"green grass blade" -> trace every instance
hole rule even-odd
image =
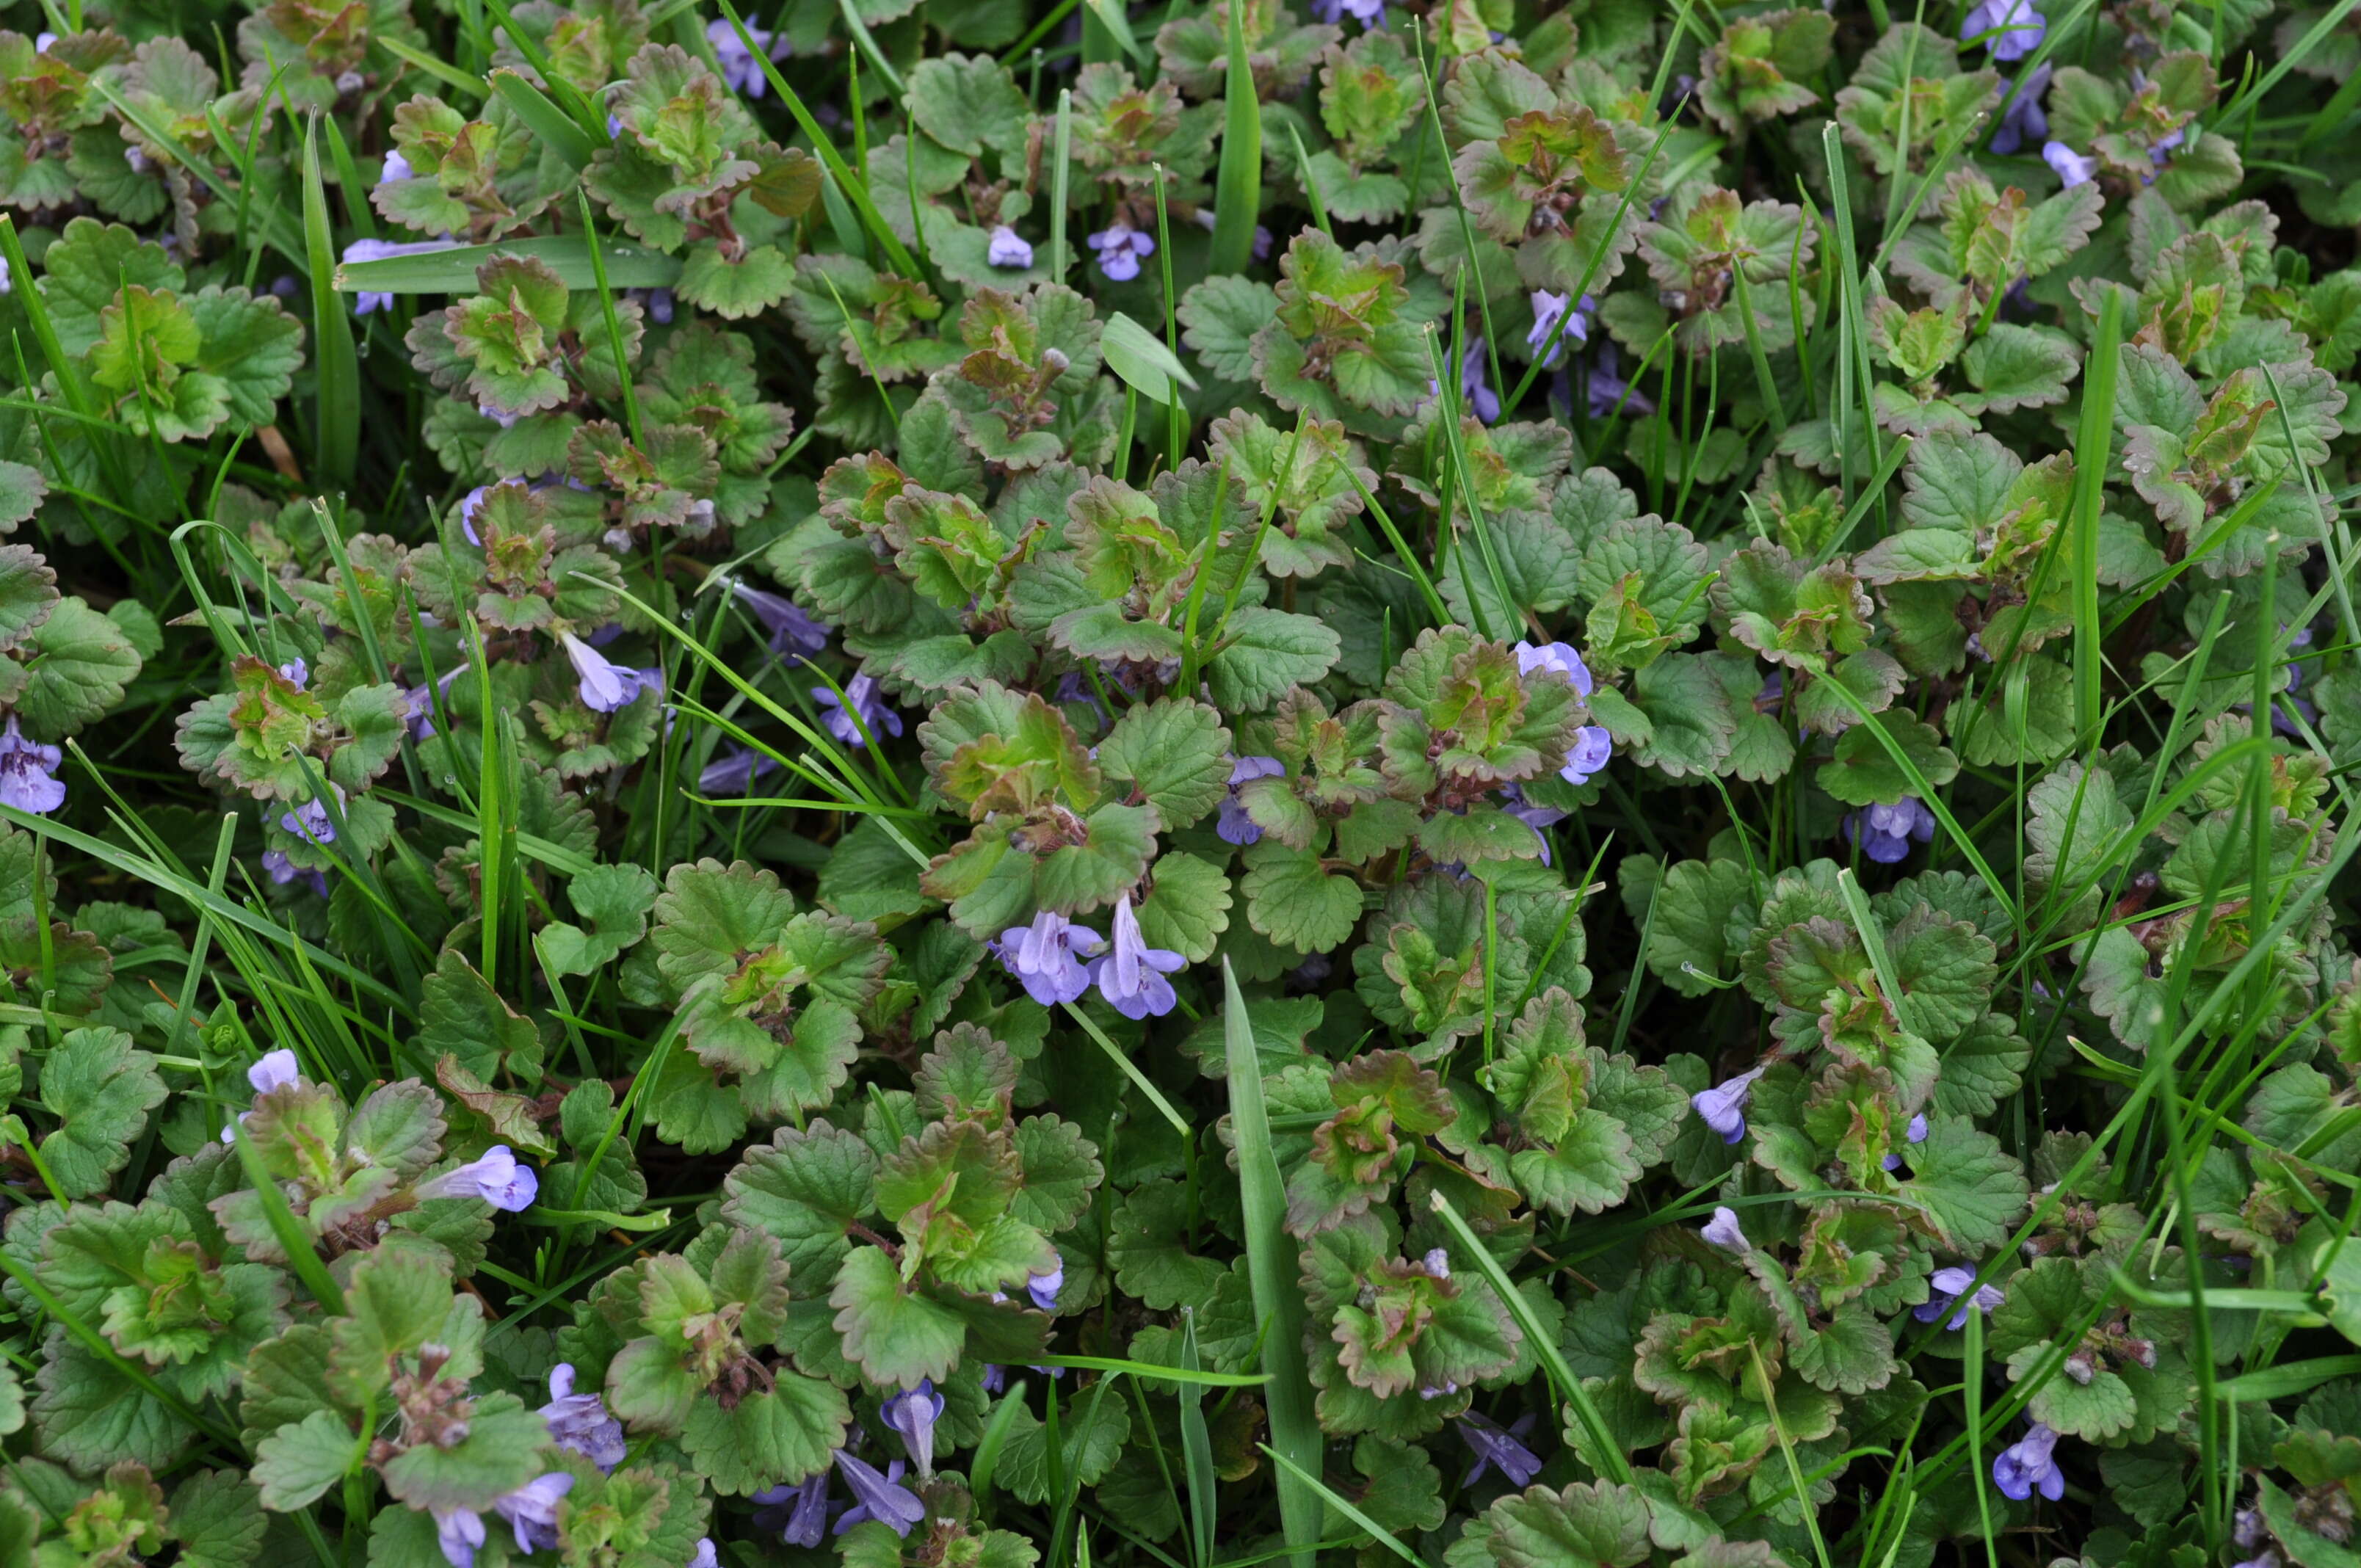
[[[1460,1244],[1466,1257],[1491,1284],[1533,1347],[1560,1400],[1571,1407],[1600,1473],[1608,1479],[1624,1485],[1631,1484],[1632,1474],[1629,1460],[1617,1442],[1598,1407],[1573,1371],[1554,1336],[1536,1317],[1529,1301],[1517,1290],[1501,1266],[1439,1189],[1431,1197],[1431,1206]]]
[[[2085,364],[2081,418],[2075,445],[2076,466],[2073,524],[2077,563],[2077,605],[2072,642],[2078,731],[2085,745],[2096,742],[2103,713],[2098,573],[2104,480],[2109,461],[2122,316],[2122,291],[2108,288],[2104,293],[2093,345]]]
[[[319,145],[320,118],[314,115],[304,129],[302,203],[306,246],[310,265],[316,379],[314,468],[318,478],[334,487],[349,486],[357,465],[360,420],[358,370],[351,316],[328,281],[334,275],[335,243],[321,167]]]
[[[599,148],[566,113],[518,71],[503,69],[491,73],[490,90],[512,110],[526,127],[570,167],[578,170],[587,167]]]
[[[1226,79],[1224,88],[1224,127],[1215,188],[1215,223],[1209,261],[1211,274],[1243,273],[1251,260],[1253,238],[1262,202],[1262,109],[1249,64],[1242,21],[1243,0],[1234,0],[1226,8]]]
[[[1284,1535],[1297,1568],[1312,1568],[1325,1517],[1317,1484],[1307,1480],[1321,1469],[1323,1440],[1315,1414],[1303,1345],[1305,1304],[1301,1290],[1297,1246],[1284,1230],[1285,1197],[1263,1097],[1260,1058],[1243,996],[1225,958],[1224,967],[1226,1078],[1246,1232],[1246,1247],[1256,1317],[1264,1325],[1262,1364],[1270,1379],[1264,1393],[1274,1456],[1287,1467],[1276,1480]]]

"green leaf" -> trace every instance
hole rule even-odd
[[[1964,1255],[1980,1255],[2003,1244],[2026,1203],[2029,1186],[2020,1163],[2004,1152],[1997,1139],[1963,1120],[1930,1115],[1927,1138],[1911,1147],[1907,1158],[1912,1179],[1902,1186],[1905,1195],[1922,1204],[1949,1243]]]
[[[264,1508],[277,1512],[292,1512],[305,1508],[340,1482],[359,1457],[355,1435],[340,1417],[324,1410],[314,1410],[301,1422],[282,1427],[264,1439],[257,1449],[252,1475]]]
[[[43,1104],[60,1119],[60,1126],[42,1139],[40,1153],[61,1191],[71,1197],[87,1197],[105,1190],[109,1178],[130,1159],[131,1146],[147,1124],[148,1113],[162,1102],[167,1093],[151,1055],[133,1048],[131,1036],[117,1028],[84,1028],[69,1032],[44,1063],[40,1089]]]
[[[1216,709],[1187,698],[1169,697],[1126,708],[1098,749],[1098,764],[1108,777],[1131,783],[1136,793],[1154,807],[1164,831],[1188,828],[1215,807],[1225,795],[1230,770],[1230,735]]]
[[[852,1412],[843,1393],[826,1381],[781,1370],[770,1389],[749,1394],[728,1409],[713,1398],[699,1399],[686,1426],[681,1444],[718,1494],[741,1497],[771,1486],[797,1483],[829,1467],[832,1450],[843,1445]]]
[[[914,1387],[921,1378],[946,1379],[960,1362],[966,1332],[965,1319],[946,1305],[904,1286],[893,1261],[875,1245],[851,1250],[840,1267],[828,1303],[836,1309],[835,1328],[843,1337],[844,1354],[859,1365],[869,1379],[881,1386]]]
[[[123,699],[126,688],[139,672],[143,661],[123,627],[74,596],[58,600],[45,621],[21,645],[16,655],[27,667],[27,680],[14,703],[27,728],[37,736],[56,737],[77,730],[114,709]]]
[[[1360,886],[1350,878],[1326,871],[1319,856],[1309,851],[1292,850],[1268,836],[1246,850],[1246,870],[1239,886],[1246,898],[1248,924],[1272,940],[1301,953],[1326,952],[1348,941],[1363,910]]]

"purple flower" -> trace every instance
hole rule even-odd
[[[1530,294],[1536,322],[1527,336],[1528,346],[1538,356],[1546,348],[1550,349],[1543,367],[1555,368],[1564,362],[1566,342],[1582,345],[1587,342],[1587,318],[1596,306],[1592,296],[1585,294],[1571,317],[1567,318],[1568,295],[1542,290]],[[1558,331],[1560,320],[1565,321],[1562,334]],[[1553,334],[1556,334],[1559,340],[1552,344]]]
[[[566,1472],[552,1472],[542,1475],[493,1503],[494,1509],[511,1522],[519,1553],[530,1553],[559,1544],[556,1508],[575,1483],[575,1476]]]
[[[578,1394],[575,1393],[576,1372],[571,1363],[561,1363],[550,1371],[548,1382],[551,1401],[539,1409],[555,1442],[587,1457],[603,1472],[610,1472],[626,1458],[628,1448],[620,1424],[606,1409],[598,1393]]]
[[[1530,674],[1538,669],[1554,669],[1568,676],[1579,693],[1587,698],[1594,688],[1593,677],[1578,652],[1563,641],[1538,646],[1521,641],[1514,646],[1521,674]],[[1586,724],[1577,732],[1574,745],[1567,751],[1559,775],[1568,784],[1581,785],[1607,766],[1612,756],[1612,738],[1602,726]]]
[[[413,739],[421,741],[433,738],[437,732],[433,718],[437,695],[447,707],[450,685],[455,678],[471,666],[464,663],[434,678],[432,694],[426,683],[407,688],[403,695],[410,709],[410,727]]]
[[[649,318],[660,324],[670,324],[674,319],[676,302],[674,291],[667,287],[626,290],[627,297],[642,303]],[[748,95],[760,96],[759,93]]]
[[[2052,67],[2046,61],[2020,79],[1998,126],[1993,129],[1989,145],[1993,153],[2004,156],[2016,153],[2026,141],[2041,142],[2047,139],[2048,126],[2042,101],[2052,74]]]
[[[308,663],[299,655],[277,666],[278,673],[301,691],[308,685]]]
[[[480,1515],[472,1509],[439,1510],[431,1511],[436,1526],[437,1542],[451,1568],[473,1568],[476,1549],[486,1543],[486,1530]]]
[[[988,264],[994,268],[1009,269],[1025,269],[1034,266],[1034,247],[1005,224],[996,226],[991,231],[987,254]]]
[[[707,37],[714,50],[723,80],[732,92],[755,100],[764,96],[769,87],[757,56],[749,51],[730,22],[718,19],[708,24]],[[745,36],[773,61],[785,58],[790,51],[787,40],[749,25]]]
[[[1963,41],[1982,38],[1994,60],[2010,61],[2024,58],[2039,46],[2046,33],[2046,19],[2032,0],[1983,0],[1968,13],[1959,34]]]
[[[778,764],[770,758],[745,747],[731,747],[710,762],[699,772],[697,786],[700,793],[710,796],[746,795],[755,779],[777,769]]]
[[[699,1540],[691,1559],[684,1568],[719,1568],[717,1547],[711,1538],[706,1537]]]
[[[1474,1486],[1488,1468],[1496,1468],[1514,1487],[1522,1488],[1531,1485],[1542,1467],[1543,1462],[1521,1440],[1532,1431],[1535,1417],[1529,1411],[1505,1429],[1472,1409],[1455,1419],[1460,1436],[1477,1458],[1463,1480],[1463,1489]]]
[[[1620,378],[1620,353],[1613,341],[1603,339],[1595,351],[1593,364],[1586,378],[1589,417],[1597,420],[1613,416],[1620,406],[1627,406],[1640,415],[1654,411],[1653,400],[1645,394],[1632,389],[1629,382]]]
[[[617,664],[570,631],[559,634],[559,641],[577,674],[578,695],[584,706],[597,712],[610,713],[631,705],[649,684],[647,674]]]
[[[261,857],[261,867],[274,885],[285,886],[300,879],[307,879],[315,895],[324,899],[328,894],[328,887],[324,872],[297,868],[287,855],[278,850],[265,850]]]
[[[337,835],[324,801],[316,797],[304,803],[293,811],[281,814],[278,824],[283,830],[316,846],[335,842]],[[336,794],[340,814],[346,799],[341,786],[331,784],[330,788]]]
[[[2014,1500],[2027,1500],[2037,1487],[2045,1498],[2054,1501],[2061,1498],[2064,1486],[2062,1475],[2054,1462],[2053,1452],[2059,1434],[2044,1423],[2035,1422],[2025,1437],[1995,1457],[1992,1471],[1993,1481],[2004,1496]]]
[[[2096,160],[2075,152],[2062,141],[2050,140],[2044,143],[2041,156],[2069,188],[2094,181],[2097,170]]]
[[[18,717],[11,713],[0,733],[0,803],[31,814],[43,815],[55,810],[65,800],[66,787],[54,776],[63,759],[60,748],[27,740],[20,731]]]
[[[906,1388],[882,1403],[880,1415],[887,1426],[901,1436],[922,1477],[932,1474],[935,1428],[944,1410],[945,1398],[935,1390],[930,1379],[922,1378],[915,1388]]]
[[[1038,1310],[1054,1313],[1064,1279],[1063,1266],[1061,1262],[1047,1273],[1027,1275],[1027,1291]]]
[[[790,655],[791,662],[804,654],[815,653],[824,649],[830,628],[815,619],[786,597],[750,587],[733,578],[727,583],[732,594],[770,634],[769,646],[773,652]]]
[[[906,1537],[912,1527],[925,1519],[925,1506],[914,1492],[897,1483],[905,1468],[901,1461],[893,1461],[884,1474],[840,1448],[834,1453],[834,1461],[857,1501],[838,1521],[833,1532],[840,1536],[859,1523],[873,1519],[893,1528],[898,1535]]]
[[[1381,28],[1384,25],[1384,0],[1312,0],[1311,10],[1316,20],[1331,25],[1339,23],[1343,16],[1349,14],[1367,27]]]
[[[299,1081],[301,1074],[300,1063],[292,1049],[280,1048],[269,1052],[247,1069],[247,1077],[255,1094],[259,1096],[285,1084]],[[232,1127],[225,1125],[220,1141],[229,1145],[236,1140]],[[247,1120],[251,1112],[241,1112],[236,1119],[241,1124]]]
[[[1281,776],[1285,771],[1284,764],[1273,756],[1249,755],[1235,759],[1228,784],[1228,795],[1220,806],[1215,831],[1220,839],[1235,846],[1248,846],[1257,842],[1263,831],[1252,819],[1239,799],[1239,786],[1257,778]]]
[[[1481,423],[1489,425],[1500,418],[1501,407],[1498,393],[1489,387],[1486,378],[1485,342],[1479,337],[1471,340],[1463,355],[1460,369],[1463,409],[1472,409]]]
[[[1128,281],[1140,274],[1142,260],[1155,253],[1156,244],[1151,236],[1119,219],[1107,228],[1088,236],[1088,244],[1099,253],[1098,264],[1104,275],[1112,281]]]
[[[1949,1311],[1974,1281],[1975,1270],[1959,1266],[1949,1266],[1937,1270],[1930,1276],[1930,1299],[1914,1309],[1914,1317],[1920,1322],[1934,1322]],[[1989,1314],[2006,1299],[2002,1289],[1988,1284],[1976,1289],[1968,1303],[1958,1308],[1946,1325],[1947,1331],[1956,1332],[1965,1327],[1971,1309]]]
[[[2186,142],[2186,129],[2176,129],[2152,144],[2149,148],[2150,160],[2159,170],[2169,162],[2170,154]]]
[[[1712,1245],[1742,1254],[1752,1250],[1751,1243],[1741,1230],[1738,1217],[1734,1211],[1725,1206],[1717,1206],[1711,1218],[1701,1229],[1702,1237]]]
[[[1177,1003],[1176,992],[1164,976],[1185,969],[1187,960],[1180,952],[1147,947],[1141,933],[1130,893],[1120,897],[1114,913],[1112,951],[1092,962],[1092,976],[1106,1001],[1125,1016],[1136,1020],[1169,1013]]]
[[[413,1191],[420,1200],[442,1198],[479,1198],[506,1212],[518,1212],[531,1205],[537,1194],[538,1179],[532,1168],[519,1165],[507,1145],[493,1145],[481,1157],[419,1183]]]
[[[1521,790],[1515,783],[1501,786],[1505,813],[1528,824],[1541,842],[1541,861],[1545,867],[1552,863],[1548,839],[1544,829],[1565,817],[1568,814],[1563,809],[1531,803],[1525,800]]]
[[[750,1500],[758,1505],[754,1519],[759,1528],[780,1530],[784,1542],[807,1548],[817,1548],[824,1538],[828,1519],[829,1471],[823,1469],[798,1484],[771,1487],[752,1494]]]
[[[402,243],[364,238],[353,242],[345,248],[342,258],[346,264],[372,261],[404,256],[432,253],[458,247],[456,242],[447,238]],[[395,297],[392,291],[357,291],[354,310],[357,315],[365,315],[378,310],[391,310]]]
[[[1274,241],[1273,234],[1266,225],[1257,225],[1253,232],[1250,251],[1252,258],[1257,261],[1266,261],[1269,258]],[[1382,0],[1377,0],[1374,9],[1382,16]]]
[[[1840,828],[1847,840],[1858,845],[1870,859],[1881,864],[1893,864],[1907,857],[1913,839],[1921,843],[1931,842],[1936,819],[1930,809],[1916,797],[1906,795],[1893,806],[1872,805],[1845,816]]]
[[[1742,1113],[1753,1084],[1766,1069],[1759,1066],[1691,1096],[1693,1108],[1711,1130],[1722,1135],[1725,1144],[1735,1145],[1744,1135],[1745,1124]]]
[[[381,185],[415,177],[413,169],[402,153],[397,149],[385,154],[379,179],[378,184]]]
[[[1927,1123],[1924,1113],[1912,1116],[1905,1129],[1905,1140],[1912,1145],[1922,1143],[1927,1135]],[[1903,1163],[1903,1157],[1896,1152],[1888,1154],[1882,1158],[1882,1168],[1890,1171],[1899,1168]]]
[[[868,745],[869,738],[882,733],[898,738],[904,731],[904,720],[884,699],[873,676],[861,673],[845,685],[841,698],[835,690],[824,686],[809,688],[813,696],[828,712],[822,716],[825,728],[838,740],[856,747]]]
[[[1105,944],[1095,930],[1071,924],[1065,916],[1048,910],[1038,912],[1030,926],[1003,931],[996,953],[1007,971],[1020,981],[1032,999],[1045,1007],[1078,1000],[1090,987],[1092,977],[1076,954],[1095,952]]]
[[[980,1389],[986,1394],[999,1394],[1005,1388],[1006,1370],[1005,1366],[988,1363],[984,1367],[980,1382]]]

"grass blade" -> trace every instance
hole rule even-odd
[[[351,484],[357,464],[360,418],[357,359],[353,339],[351,319],[334,289],[326,284],[334,273],[335,244],[321,168],[319,144],[320,118],[314,115],[305,127],[302,202],[307,253],[309,257],[317,382],[313,462],[316,477],[334,487]]]
[[[575,170],[586,168],[598,148],[572,117],[519,72],[506,69],[494,71],[490,79],[491,91],[511,107],[532,133]]]
[[[1248,1015],[1234,973],[1224,959],[1224,1038],[1227,1082],[1244,1216],[1249,1276],[1257,1320],[1264,1325],[1262,1364],[1270,1379],[1264,1391],[1273,1455],[1284,1467],[1277,1481],[1283,1532],[1296,1568],[1312,1568],[1325,1517],[1315,1475],[1322,1464],[1323,1437],[1316,1419],[1303,1346],[1305,1304],[1301,1292],[1297,1248],[1283,1228],[1285,1197],[1263,1097],[1260,1059]]]
[[[1226,65],[1224,131],[1216,181],[1214,229],[1209,265],[1213,275],[1243,272],[1251,260],[1254,232],[1261,205],[1262,148],[1261,106],[1248,60],[1241,16],[1244,0],[1234,0],[1226,8]]]

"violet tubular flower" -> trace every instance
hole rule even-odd
[[[473,1568],[476,1551],[486,1542],[486,1530],[480,1514],[469,1509],[437,1510],[431,1514],[436,1527],[437,1544],[452,1568]]]
[[[1165,976],[1183,969],[1188,961],[1180,952],[1148,947],[1142,935],[1129,893],[1120,898],[1114,914],[1112,951],[1093,961],[1091,974],[1105,1000],[1126,1017],[1137,1020],[1170,1013],[1177,1003],[1177,994]]]
[[[1937,820],[1929,808],[1916,797],[1906,795],[1893,806],[1872,805],[1844,817],[1840,829],[1848,841],[1858,845],[1869,859],[1882,864],[1897,863],[1908,855],[1912,841],[1930,843]]]
[[[299,880],[306,881],[315,895],[324,899],[328,896],[328,887],[324,874],[321,872],[298,868],[283,851],[266,850],[260,859],[261,868],[274,886],[286,886]]]
[[[737,31],[725,18],[709,22],[706,30],[724,82],[732,92],[752,100],[765,96],[769,85],[759,57],[748,49]],[[790,51],[786,39],[749,25],[745,30],[747,38],[774,62],[786,57]]]
[[[584,1456],[604,1472],[611,1472],[626,1456],[629,1449],[620,1421],[607,1410],[599,1393],[576,1394],[576,1370],[570,1363],[559,1363],[547,1376],[551,1400],[537,1412],[547,1421],[552,1441]]]
[[[413,1191],[420,1200],[445,1198],[480,1198],[504,1212],[518,1212],[530,1206],[537,1195],[538,1178],[530,1168],[520,1165],[507,1145],[495,1145],[477,1159],[419,1183]]]
[[[1930,1299],[1914,1309],[1913,1316],[1920,1322],[1933,1322],[1950,1313],[1946,1331],[1955,1332],[1964,1328],[1971,1310],[1980,1310],[1987,1316],[2006,1299],[2004,1291],[1990,1284],[1978,1288],[1963,1305],[1960,1300],[1975,1279],[1975,1270],[1955,1266],[1935,1270],[1929,1279]]]
[[[1734,1211],[1725,1206],[1716,1206],[1712,1216],[1700,1231],[1703,1239],[1715,1245],[1741,1254],[1752,1251],[1752,1243],[1743,1233],[1738,1217]]]
[[[1569,317],[1569,295],[1537,289],[1529,296],[1536,321],[1526,339],[1529,348],[1537,356],[1549,349],[1543,367],[1554,369],[1564,363],[1566,344],[1584,345],[1587,342],[1588,317],[1596,306],[1591,295],[1585,294]],[[1561,320],[1565,324],[1562,332],[1558,329]]]
[[[1924,1142],[1927,1135],[1928,1128],[1926,1115],[1922,1113],[1913,1116],[1905,1129],[1905,1139],[1908,1144],[1915,1145]],[[1904,1156],[1897,1151],[1883,1156],[1881,1163],[1883,1169],[1889,1171],[1898,1169],[1904,1162]]]
[[[598,713],[613,713],[637,699],[645,683],[643,673],[615,663],[571,632],[560,633],[559,641],[577,674],[578,695],[584,706]]]
[[[344,250],[342,259],[346,264],[381,260],[400,257],[431,253],[456,248],[458,242],[448,238],[412,242],[393,242],[365,238],[351,242]],[[377,311],[392,309],[396,295],[390,291],[362,291],[356,292],[354,309],[355,315],[366,315]]]
[[[1034,264],[1035,254],[1033,246],[1006,224],[995,226],[990,233],[986,258],[988,265],[996,269],[1020,270],[1031,268]]]
[[[1635,390],[1620,374],[1620,352],[1613,341],[1603,339],[1593,353],[1591,367],[1585,380],[1589,418],[1605,419],[1614,416],[1620,409],[1628,407],[1635,415],[1653,412],[1653,400],[1644,393]]]
[[[1535,1420],[1530,1411],[1504,1428],[1472,1409],[1455,1419],[1460,1437],[1477,1458],[1462,1481],[1463,1489],[1473,1486],[1489,1469],[1495,1469],[1516,1488],[1529,1487],[1542,1468],[1543,1461],[1521,1441],[1532,1429]]]
[[[1284,764],[1275,757],[1257,755],[1235,757],[1228,782],[1228,793],[1219,808],[1215,830],[1218,837],[1231,844],[1243,847],[1258,842],[1263,831],[1253,820],[1238,797],[1239,786],[1257,778],[1283,775]]]
[[[754,780],[778,768],[776,762],[749,748],[732,747],[706,764],[698,774],[697,790],[708,796],[742,796],[750,793]]]
[[[719,1568],[717,1545],[709,1536],[699,1539],[692,1556],[684,1568]]]
[[[1761,1065],[1690,1096],[1694,1110],[1711,1130],[1722,1136],[1725,1144],[1735,1145],[1745,1134],[1743,1109],[1753,1084],[1766,1069]]]
[[[2036,1421],[2025,1437],[1994,1457],[1992,1468],[1993,1480],[2004,1496],[2017,1501],[2028,1500],[2037,1489],[2046,1498],[2054,1502],[2063,1497],[2064,1479],[2054,1459],[2054,1450],[2060,1434],[2047,1425]]]
[[[906,1466],[899,1461],[893,1461],[884,1474],[840,1448],[833,1455],[837,1466],[855,1498],[856,1506],[847,1510],[835,1525],[834,1533],[840,1536],[860,1523],[873,1519],[890,1526],[898,1535],[907,1537],[912,1528],[925,1519],[925,1505],[914,1492],[898,1483]]]
[[[749,1500],[757,1505],[754,1519],[758,1528],[779,1530],[783,1542],[809,1549],[819,1546],[827,1534],[829,1472],[824,1468],[801,1483],[775,1486],[753,1493]]]
[[[2043,159],[2057,174],[2065,186],[2071,187],[2094,181],[2097,171],[2096,159],[2076,153],[2063,142],[2051,140],[2045,143],[2042,149]]]
[[[1076,1001],[1088,991],[1093,980],[1080,956],[1097,952],[1105,943],[1095,930],[1072,924],[1065,916],[1047,910],[1038,912],[1030,925],[1003,931],[996,951],[1005,970],[1022,983],[1030,997],[1044,1007]]]
[[[788,656],[791,662],[824,649],[831,628],[808,614],[785,596],[750,587],[733,578],[727,584],[731,593],[769,634],[769,647],[774,653]]]
[[[1107,228],[1089,236],[1087,243],[1098,253],[1098,265],[1104,276],[1114,281],[1127,281],[1139,277],[1142,261],[1156,252],[1156,242],[1152,236],[1118,219]]]
[[[1968,13],[1961,24],[1960,37],[1963,42],[1982,40],[1995,61],[2011,61],[2024,58],[2037,49],[2046,35],[2047,20],[2033,0],[1983,0]]]
[[[1550,845],[1545,829],[1566,817],[1567,812],[1560,808],[1535,804],[1527,800],[1519,785],[1512,783],[1502,786],[1500,791],[1506,814],[1526,823],[1534,832],[1541,844],[1541,862],[1545,867],[1553,864]]]
[[[65,785],[54,775],[62,763],[62,752],[60,747],[30,740],[22,736],[17,717],[12,713],[0,731],[0,803],[34,815],[45,815],[57,809],[66,798]]]
[[[1501,418],[1501,404],[1498,392],[1488,385],[1486,374],[1486,344],[1479,336],[1470,340],[1460,362],[1460,384],[1463,410],[1474,412],[1481,423],[1488,425]]]
[[[269,1052],[247,1068],[247,1076],[254,1093],[258,1096],[288,1083],[298,1081],[301,1076],[300,1062],[292,1049],[280,1048]],[[219,1140],[225,1144],[235,1143],[235,1135],[231,1126],[225,1124]],[[251,1111],[239,1113],[236,1120],[242,1124],[251,1114]]]
[[[879,1414],[887,1426],[902,1437],[906,1447],[921,1477],[933,1474],[934,1433],[945,1408],[944,1397],[936,1391],[930,1379],[922,1378],[915,1387],[907,1387],[882,1403]]]
[[[563,1471],[544,1474],[496,1501],[492,1508],[511,1523],[518,1552],[527,1554],[560,1544],[556,1510],[559,1503],[573,1487],[576,1477]]]
[[[1566,675],[1586,699],[1594,689],[1594,680],[1579,652],[1562,641],[1539,646],[1521,641],[1514,648],[1521,674],[1529,674],[1539,669],[1554,669]],[[1602,726],[1586,724],[1577,732],[1576,740],[1565,755],[1559,775],[1570,784],[1584,784],[1607,766],[1612,756],[1612,737]]]
[[[2004,156],[2015,154],[2027,142],[2041,143],[2048,138],[2048,125],[2042,100],[2050,81],[2052,67],[2046,61],[2023,77],[2017,83],[1998,125],[1993,128],[1989,144],[1991,152]]]
[[[902,717],[884,700],[873,675],[860,674],[844,685],[841,696],[834,690],[825,686],[810,688],[812,696],[824,708],[823,724],[832,736],[851,746],[865,747],[872,737],[882,735],[898,737],[905,731]]]
[[[1026,1289],[1036,1309],[1054,1313],[1064,1281],[1064,1272],[1061,1262],[1049,1273],[1028,1275]]]

